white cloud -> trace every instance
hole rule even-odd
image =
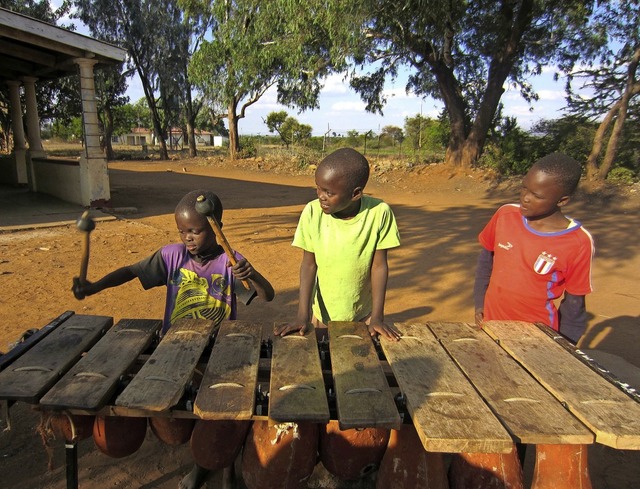
[[[417,97],[411,93],[407,93],[404,86],[400,87],[394,86],[395,87],[385,89],[382,94],[388,99],[386,100],[393,99],[407,99],[409,98],[414,99]]]
[[[366,104],[364,102],[356,100],[351,101],[347,100],[333,103],[330,110],[336,112],[364,112]]]
[[[331,74],[324,82],[322,92],[324,94],[343,94],[347,93],[351,91],[348,81],[344,79],[344,75],[340,74]]]
[[[538,93],[540,100],[564,100],[565,96],[565,92],[562,90],[540,90],[536,93]]]

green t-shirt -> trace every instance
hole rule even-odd
[[[308,203],[302,213],[294,236],[293,245],[314,254],[317,267],[317,274],[313,300],[313,314],[325,324],[329,321],[360,321],[372,312],[371,267],[375,251],[381,249],[389,249],[400,245],[399,233],[393,212],[386,202],[367,196],[362,196],[360,212],[351,219],[345,220],[323,213],[318,199]]]

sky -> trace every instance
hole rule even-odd
[[[377,134],[383,127],[390,125],[403,128],[406,117],[414,117],[421,114],[425,117],[437,117],[443,107],[442,103],[431,98],[423,99],[412,94],[407,94],[405,88],[408,72],[405,71],[394,81],[388,79],[385,88],[387,103],[383,109],[383,115],[369,113],[365,111],[365,104],[349,86],[348,81],[343,80],[343,75],[333,75],[326,79],[320,96],[318,109],[303,112],[277,104],[277,88],[273,87],[263,95],[261,99],[246,110],[246,117],[239,121],[240,135],[268,135],[269,131],[264,121],[269,113],[284,110],[300,122],[311,126],[313,136],[320,136],[328,132],[344,135],[349,131],[354,130],[361,134],[370,130]],[[565,103],[564,85],[562,79],[554,81],[554,67],[547,67],[540,76],[531,78],[531,82],[540,99],[530,105],[516,91],[507,89],[500,100],[504,105],[503,115],[517,117],[520,128],[528,129],[539,120],[558,118]],[[130,79],[127,94],[132,104],[145,96],[138,75]],[[74,19],[62,18],[65,23],[73,22],[76,26],[77,32],[88,35],[88,28]],[[61,0],[53,0],[51,5],[58,6]]]

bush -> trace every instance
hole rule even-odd
[[[630,184],[634,183],[635,179],[635,175],[633,171],[627,168],[623,167],[618,167],[611,169],[607,176],[607,180],[616,183]]]
[[[257,150],[254,137],[240,137],[239,145],[240,149],[236,156],[241,159],[256,157],[257,153]]]

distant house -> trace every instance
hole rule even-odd
[[[115,134],[112,139],[112,142],[116,144],[120,144],[132,146],[138,146],[148,144],[150,144],[153,139],[153,133],[149,129],[143,128],[133,128],[130,133],[125,134],[117,136]]]
[[[155,144],[155,137],[152,130],[145,128],[133,128],[130,133],[117,136],[113,136],[112,141],[115,144],[119,144],[133,146],[138,146],[151,144]],[[227,137],[218,135],[212,132],[196,129],[195,134],[196,146],[204,146],[221,147],[229,143]],[[182,147],[186,145],[183,140],[183,135],[181,130],[177,128],[171,128],[165,144]]]

